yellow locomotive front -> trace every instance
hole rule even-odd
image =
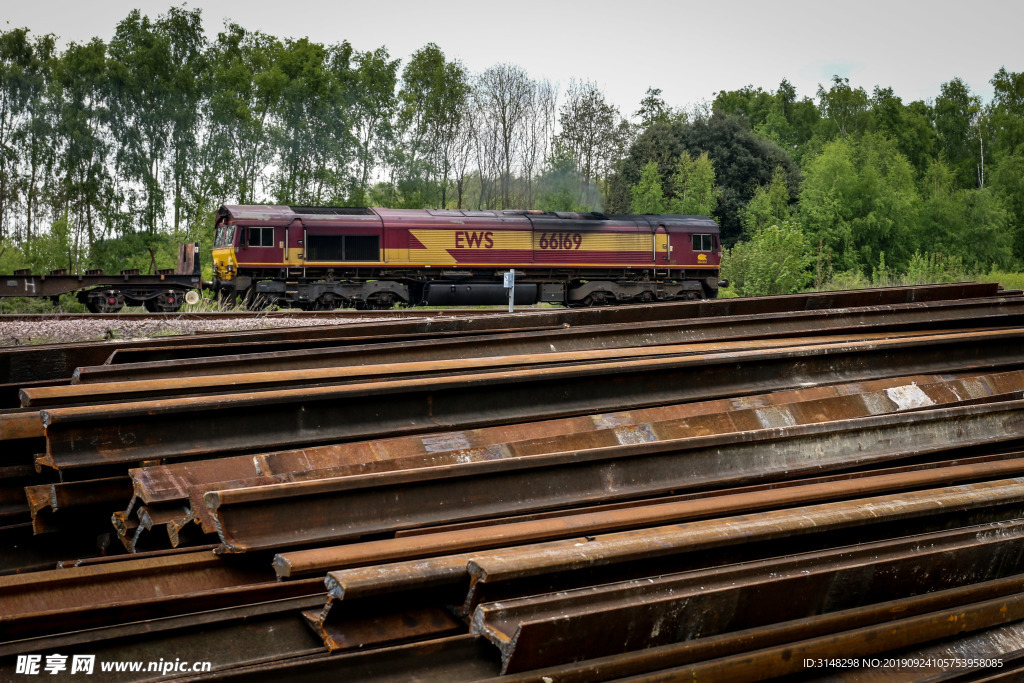
[[[216,229],[212,254],[214,279],[229,282],[235,279],[238,272],[238,263],[236,255],[236,246],[237,230],[235,224],[221,224]]]

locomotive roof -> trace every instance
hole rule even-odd
[[[627,221],[646,222],[653,226],[664,224],[666,228],[681,227],[717,232],[719,226],[711,218],[704,216],[669,214],[650,214],[636,215],[626,214],[608,215],[597,212],[586,213],[574,212],[547,212],[532,210],[505,210],[397,209],[358,207],[318,207],[275,205],[222,205],[217,213],[217,222],[226,219],[263,222],[290,221],[300,218],[305,221],[329,220],[333,221],[343,218],[359,220],[359,217],[414,216],[496,218],[530,217],[536,219],[579,221]]]

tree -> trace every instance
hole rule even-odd
[[[939,140],[932,124],[933,114],[932,108],[926,103],[917,101],[905,106],[900,98],[896,96],[891,88],[875,87],[871,100],[871,113],[873,120],[874,130],[883,134],[895,141],[898,149],[913,165],[918,173],[923,173],[937,155],[939,147]]]
[[[706,151],[694,160],[687,152],[682,152],[673,179],[674,196],[669,205],[669,212],[674,214],[712,216],[716,208],[720,192],[716,186],[714,166]]]
[[[141,202],[141,221],[151,234],[155,233],[164,216],[166,192],[162,176],[163,167],[170,157],[171,192],[175,219],[180,220],[180,207],[190,163],[189,155],[194,146],[196,112],[201,94],[195,77],[203,67],[203,51],[205,43],[201,28],[200,11],[173,7],[154,22],[135,9],[119,23],[108,49],[108,69],[111,94],[108,100],[112,133],[115,140],[115,161],[118,175],[129,187],[127,195],[131,206]]]
[[[222,179],[219,191],[222,197],[233,197],[242,204],[256,204],[259,186],[266,184],[265,172],[275,157],[274,140],[278,139],[275,116],[288,78],[281,68],[283,46],[276,38],[257,32],[250,32],[236,24],[228,24],[223,32],[219,33],[210,58],[212,87],[209,105],[209,121],[213,134],[211,151],[215,151],[214,167]]]
[[[592,183],[587,187],[576,166],[576,162],[569,153],[556,143],[555,150],[546,163],[544,171],[538,179],[537,184],[538,195],[533,207],[545,211],[595,211],[601,208],[599,203],[583,203],[586,198],[598,199],[599,195],[596,185]]]
[[[769,184],[777,170],[781,169],[788,186],[794,189],[800,185],[800,171],[791,157],[777,145],[747,130],[741,118],[714,116],[709,119],[696,121],[684,131],[685,148],[694,156],[705,152],[713,162],[717,186],[721,191],[716,214],[721,224],[723,239],[727,244],[734,242],[741,233],[740,212],[753,196],[758,187]]]
[[[817,93],[825,126],[825,138],[831,138],[837,135],[843,136],[866,131],[868,127],[868,95],[863,88],[850,88],[849,79],[834,75],[830,89],[826,91],[824,86],[820,85]]]
[[[618,151],[623,130],[621,126],[622,120],[617,108],[607,102],[595,83],[572,81],[560,111],[561,132],[556,138],[562,152],[572,161],[581,179],[580,189],[586,191],[596,187],[606,176],[613,159],[612,155]],[[591,204],[599,201],[597,195],[579,196],[576,203]]]
[[[98,38],[84,45],[70,44],[55,65],[53,94],[58,111],[54,132],[58,178],[55,183],[53,199],[59,213],[85,230],[87,242],[91,244],[97,239],[106,236],[116,223],[120,201],[116,194],[109,163],[112,144],[105,133],[108,116],[106,45]]]
[[[959,258],[964,263],[976,269],[984,270],[994,266],[1007,266],[1013,254],[1012,233],[1009,228],[1011,217],[999,197],[989,188],[959,189],[957,185],[954,172],[942,161],[932,163],[923,182],[925,193],[920,227],[922,250],[929,253],[938,253]]]
[[[1000,200],[1001,204],[1008,212],[1008,225],[1007,229],[1013,248],[1014,256],[1020,263],[1024,263],[1024,149],[1020,149],[1015,154],[1002,156],[997,163],[993,172],[990,176],[991,181],[987,186]]]
[[[632,202],[632,214],[664,214],[666,210],[665,199],[662,192],[662,181],[656,162],[651,161],[643,169],[639,182],[631,188]]]
[[[353,56],[352,47],[346,41],[329,47],[301,39],[286,42],[276,62],[284,77],[275,113],[274,139],[277,149],[277,172],[272,180],[276,202],[284,204],[318,204],[341,199],[347,192],[349,165],[356,159],[358,178],[356,187],[365,190],[369,173],[382,146],[381,137],[389,137],[397,63],[387,62],[385,50]],[[351,67],[352,60],[358,63],[356,70]],[[355,132],[354,144],[350,123]]]
[[[966,188],[980,186],[980,161],[981,143],[978,132],[978,120],[981,110],[980,98],[972,94],[966,84],[959,77],[941,85],[941,94],[936,98],[934,108],[935,127],[941,143],[945,159],[953,171],[959,187]]]
[[[653,87],[649,87],[646,92],[645,96],[640,103],[640,107],[633,115],[640,119],[640,127],[647,128],[656,123],[666,123],[675,118],[685,121],[682,117],[674,117],[672,111],[661,97],[663,90]]]
[[[796,90],[787,79],[783,79],[774,93],[750,86],[734,91],[720,91],[712,105],[714,112],[723,117],[742,115],[748,122],[750,129],[760,136],[780,146],[796,159],[802,158],[807,144],[812,138],[821,116],[816,105],[808,96],[798,100]]]
[[[27,28],[17,28],[0,34],[0,240],[11,233],[17,206],[21,202],[22,188],[19,179],[20,138],[24,136],[26,122],[33,97],[33,86],[36,56]]]
[[[457,61],[448,62],[437,44],[430,43],[413,54],[402,73],[402,86],[399,94],[400,106],[399,120],[402,128],[407,157],[404,175],[413,178],[421,176],[420,180],[426,184],[426,196],[437,198],[426,202],[441,207],[447,206],[450,179],[455,162],[456,142],[463,125],[470,88],[466,69]],[[422,172],[418,171],[422,160]]]
[[[989,108],[987,119],[992,132],[993,150],[999,155],[1012,155],[1024,149],[1024,72],[1009,72],[1002,66],[990,81],[993,87],[993,98]]]
[[[631,188],[638,183],[647,164],[652,161],[656,162],[661,177],[671,177],[680,156],[687,148],[683,141],[686,125],[680,121],[656,121],[640,133],[628,148],[623,158],[615,164],[605,189],[605,205],[608,211],[614,213],[626,213],[631,210],[632,200]]]
[[[877,134],[866,134],[861,139],[839,138],[825,145],[821,153],[808,163],[800,195],[800,220],[813,244],[820,241],[839,270],[853,270],[877,264],[883,251],[894,267],[903,267],[916,247],[917,236],[913,228],[918,224],[921,201],[916,188],[914,169],[890,139]]]
[[[525,137],[525,126],[536,85],[522,68],[511,64],[500,64],[486,69],[477,81],[476,95],[479,114],[479,139],[482,143],[481,150],[487,158],[482,160],[481,173],[487,173],[489,169],[496,173],[500,195],[498,206],[503,209],[513,206],[513,171],[521,142]]]
[[[772,225],[777,225],[789,220],[792,214],[789,204],[791,199],[784,175],[780,169],[776,169],[771,181],[767,186],[760,186],[755,190],[755,194],[739,214],[744,233],[749,238],[762,229]]]

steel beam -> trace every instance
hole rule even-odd
[[[576,352],[600,349],[802,335],[850,334],[876,330],[934,329],[940,327],[1005,327],[1020,325],[1024,297],[900,304],[883,307],[806,311],[616,324],[572,326],[554,329],[474,335],[469,338],[441,338],[418,344],[376,340],[366,344],[330,345],[326,340],[313,348],[285,351],[258,350],[254,353],[146,363],[120,363],[78,368],[74,377],[76,382],[87,383],[180,378],[184,374],[192,376],[297,370],[349,366],[561,352]]]
[[[766,392],[816,384],[831,384],[921,373],[981,370],[1018,365],[1024,357],[1024,333],[1013,330],[732,353],[587,364],[580,366],[471,374],[444,378],[387,381],[357,385],[148,401],[119,405],[42,410],[48,451],[39,464],[59,469],[107,463],[129,463],[159,458],[178,459],[193,456],[244,451],[261,451],[389,435],[498,424]]]
[[[961,447],[1011,441],[1024,437],[1024,401],[1013,401],[989,406],[973,406],[720,435],[679,439],[520,458],[211,492],[205,495],[205,504],[216,513],[218,529],[226,551],[233,552],[345,540],[365,534],[608,501],[614,501],[711,486],[723,487],[877,463]]]
[[[664,680],[664,672],[677,671],[679,667],[735,656],[753,656],[771,649],[777,654],[781,648],[790,643],[803,643],[815,637],[826,637],[868,627],[891,625],[911,617],[929,616],[945,610],[968,609],[977,604],[1018,594],[1024,586],[1024,575],[1018,574],[1010,577],[898,599],[716,636],[599,657],[593,659],[503,676],[499,680],[509,683],[522,683],[545,680],[561,683],[586,683],[624,679],[634,676],[641,680],[648,675]],[[899,651],[899,645],[894,643],[884,651]],[[841,658],[837,653],[824,655],[829,658]],[[865,657],[870,653],[861,652],[852,656]],[[497,679],[488,679],[489,683],[496,683]]]
[[[98,627],[161,615],[171,615],[319,593],[323,591],[322,582],[316,579],[284,584],[273,580],[273,573],[263,565],[255,567],[230,563],[208,551],[196,551],[75,567],[0,577],[0,641]]]
[[[1024,473],[1024,460],[1012,459],[877,475],[853,476],[791,485],[772,489],[759,487],[749,490],[704,493],[675,501],[651,500],[625,507],[571,514],[560,512],[555,517],[483,527],[421,533],[411,537],[384,539],[331,547],[322,547],[278,553],[272,563],[280,578],[291,578],[345,568],[398,562],[457,553],[463,553],[640,528],[824,502],[1017,475]]]
[[[481,602],[481,588],[503,584],[506,589],[515,582],[528,583],[542,577],[569,583],[574,572],[599,570],[643,560],[646,569],[641,575],[650,575],[655,560],[707,552],[713,549],[812,534],[827,534],[902,520],[922,520],[951,512],[1017,504],[1024,500],[1024,477],[935,489],[907,492],[727,517],[507,548],[333,571],[327,574],[329,601],[323,617],[345,600],[359,600],[375,596],[413,591],[453,591],[466,595],[462,609],[467,613]]]
[[[472,632],[488,638],[502,653],[503,673],[524,671],[686,640],[694,640],[736,631],[977,583],[1000,579],[1024,569],[1024,522],[1018,520],[932,533],[672,575],[654,577],[478,605],[472,617]]]

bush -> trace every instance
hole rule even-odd
[[[788,221],[784,221],[779,224],[757,230],[750,240],[738,242],[732,249],[723,250],[722,276],[730,281],[731,288],[740,296],[758,296],[784,294],[800,292],[811,283],[810,266],[813,260],[810,247],[798,224]]]

